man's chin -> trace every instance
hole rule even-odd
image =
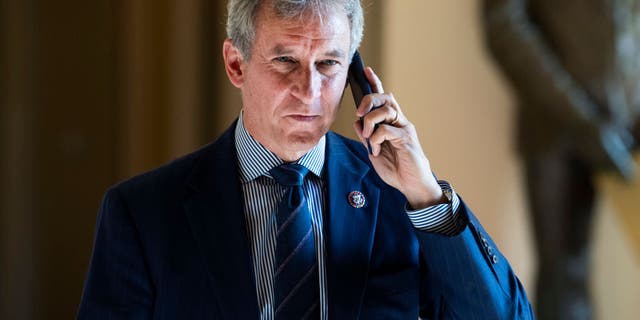
[[[319,133],[311,134],[303,134],[295,133],[297,134],[292,134],[287,137],[286,142],[290,148],[301,149],[309,150],[317,144],[320,139],[324,134],[317,134]]]

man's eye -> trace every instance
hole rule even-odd
[[[274,60],[274,61],[284,63],[291,63],[296,62],[290,57],[282,56],[284,57],[276,57]]]
[[[335,60],[322,60],[321,63],[322,65],[329,66],[334,66],[339,64],[339,62]]]
[[[328,59],[326,60],[321,60],[317,65],[318,70],[327,76],[336,74],[340,69],[340,62],[336,60]]]

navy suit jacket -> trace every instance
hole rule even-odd
[[[258,319],[259,312],[234,144],[234,125],[216,141],[200,150],[157,169],[119,184],[107,191],[99,212],[93,253],[78,315],[78,319]],[[328,196],[327,210],[324,214],[328,304],[329,319],[417,319],[418,315],[430,319],[528,319],[533,317],[525,292],[506,260],[463,202],[459,210],[462,232],[451,237],[415,230],[404,211],[406,200],[400,192],[384,183],[372,168],[365,150],[361,144],[329,132],[327,139],[325,173]],[[354,190],[362,191],[367,200],[366,206],[358,209],[349,205],[347,195]]]

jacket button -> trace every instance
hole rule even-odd
[[[493,265],[494,263],[495,265],[498,261],[498,257],[496,255],[492,255],[491,257]]]

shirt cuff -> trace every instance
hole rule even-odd
[[[452,197],[450,202],[435,205],[419,210],[410,210],[408,204],[405,206],[405,210],[409,218],[416,229],[427,232],[432,232],[451,236],[457,233],[458,226],[456,222],[458,209],[460,205],[460,199],[452,188]],[[443,181],[437,181],[442,188],[450,188],[447,182]]]

